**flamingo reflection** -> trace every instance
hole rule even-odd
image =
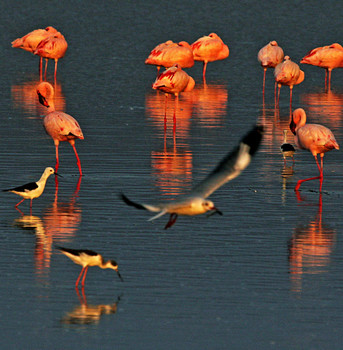
[[[328,225],[323,222],[322,211],[322,194],[319,195],[318,210],[316,215],[317,216],[306,225],[302,223],[296,226],[289,242],[288,248],[289,256],[289,268],[292,292],[300,293],[302,290],[302,281],[305,274],[319,274],[326,273],[330,262],[330,257],[335,243],[336,235],[336,231]],[[302,202],[305,200],[298,191],[298,201]]]
[[[80,301],[80,305],[76,306],[73,310],[69,312],[61,319],[61,323],[68,325],[81,325],[98,324],[102,316],[105,315],[115,314],[118,309],[118,304],[120,300],[120,295],[114,303],[108,304],[88,305],[84,291],[82,289],[82,298],[77,288],[76,290]]]
[[[42,116],[46,114],[46,107],[42,106],[39,102],[37,98],[37,94],[36,89],[40,81],[36,80],[29,80],[11,86],[11,91],[12,99],[14,107],[23,111],[27,114],[32,118],[37,115]],[[66,107],[65,97],[62,91],[62,87],[60,83],[54,83],[55,97],[55,104],[56,110],[65,111]]]

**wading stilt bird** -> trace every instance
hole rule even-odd
[[[229,48],[216,33],[212,33],[207,36],[204,36],[195,41],[191,46],[193,51],[194,60],[199,61],[203,61],[203,80],[205,80],[206,70],[208,62],[213,62],[213,61],[226,59],[229,55]]]
[[[60,251],[69,258],[75,263],[82,266],[81,272],[76,281],[75,286],[77,288],[82,275],[83,277],[81,284],[83,288],[84,286],[86,277],[89,266],[98,266],[103,269],[108,269],[106,268],[112,269],[116,271],[121,281],[123,281],[123,279],[119,272],[118,268],[118,264],[113,260],[109,260],[105,261],[103,257],[99,254],[91,250],[79,250],[60,247],[54,247]]]
[[[269,43],[259,50],[257,58],[264,70],[263,83],[263,96],[265,92],[265,80],[267,68],[275,68],[277,64],[281,63],[282,62],[284,58],[284,54],[283,49],[279,46],[278,45],[276,41],[270,41]],[[275,92],[276,90],[276,82],[275,84]]]
[[[170,218],[164,229],[171,227],[175,222],[179,215],[196,215],[208,212],[222,214],[214,205],[212,201],[205,199],[212,193],[227,182],[232,180],[238,176],[249,164],[253,155],[257,150],[262,138],[263,126],[255,126],[241,141],[239,145],[220,162],[215,169],[187,195],[181,196],[177,199],[166,203],[152,204],[140,204],[132,201],[123,194],[119,196],[127,205],[153,212],[158,212],[158,214],[148,220],[153,220],[165,214],[170,213]]]
[[[32,201],[34,198],[38,198],[43,193],[46,183],[47,180],[50,175],[54,174],[59,176],[52,167],[47,167],[44,171],[40,179],[36,182],[31,182],[21,186],[9,189],[3,190],[5,192],[12,192],[24,198],[21,201],[15,205],[16,209],[25,199],[30,199],[30,208],[32,208]]]
[[[293,111],[290,125],[290,129],[295,136],[296,145],[300,148],[310,151],[314,157],[319,171],[319,176],[300,180],[298,181],[294,191],[298,191],[303,182],[316,179],[320,179],[320,193],[322,189],[323,175],[323,161],[324,153],[334,149],[339,149],[339,146],[331,130],[322,125],[316,124],[306,124],[306,113],[301,107]],[[321,163],[320,166],[317,157],[318,153],[321,158]]]
[[[284,163],[286,164],[286,157],[288,157],[292,158],[294,164],[294,157],[295,149],[293,145],[289,143],[287,143],[287,136],[288,130],[286,129],[282,131],[284,136],[282,146],[281,144],[280,149],[284,159]]]
[[[42,105],[48,108],[48,112],[43,120],[44,127],[47,133],[51,136],[54,141],[56,153],[56,164],[55,169],[57,172],[59,165],[59,160],[58,149],[60,141],[68,141],[73,149],[76,157],[80,175],[82,175],[81,164],[78,154],[75,147],[75,139],[84,139],[82,131],[77,121],[71,116],[63,112],[55,111],[54,98],[54,88],[49,82],[43,82],[38,85],[37,90],[39,101]]]

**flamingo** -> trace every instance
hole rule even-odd
[[[160,90],[166,93],[166,104],[165,108],[167,108],[167,102],[168,94],[173,94],[176,98],[175,97],[174,118],[173,116],[174,122],[174,130],[175,132],[176,115],[175,117],[176,104],[178,100],[178,96],[181,92],[185,92],[193,90],[195,83],[194,79],[181,69],[181,66],[178,64],[174,64],[173,66],[167,69],[161,74],[158,76],[152,86],[153,89]],[[166,113],[165,115],[165,129],[166,127]]]
[[[43,121],[46,132],[51,136],[54,141],[56,152],[56,164],[55,169],[57,172],[59,165],[59,160],[58,149],[60,141],[68,141],[73,148],[76,157],[80,175],[82,176],[81,163],[75,147],[75,139],[84,139],[82,131],[77,121],[71,116],[63,112],[55,111],[54,100],[54,88],[49,82],[41,82],[37,88],[37,93],[39,98],[39,102],[44,106],[48,108],[48,111]]]
[[[264,70],[263,83],[263,95],[264,97],[265,89],[265,80],[267,68],[275,68],[278,64],[282,62],[284,58],[284,54],[283,49],[279,46],[278,45],[276,41],[270,41],[269,43],[259,50],[257,58]],[[275,84],[275,92],[276,90],[276,82]]]
[[[291,118],[290,129],[295,136],[296,145],[300,148],[310,151],[315,158],[319,172],[319,176],[300,180],[298,181],[294,191],[298,191],[303,182],[316,179],[320,179],[320,191],[321,193],[323,178],[323,161],[324,153],[334,149],[339,150],[339,146],[331,130],[322,125],[316,124],[306,124],[306,112],[301,108],[294,110]],[[319,154],[321,158],[321,162],[320,166],[316,155]]]
[[[325,88],[328,86],[330,90],[331,80],[331,71],[336,68],[343,68],[343,48],[339,43],[334,43],[329,46],[318,47],[312,50],[304,57],[301,59],[300,63],[312,65],[320,67],[325,69]]]
[[[304,73],[299,67],[296,63],[292,62],[289,56],[285,56],[284,61],[276,66],[274,70],[274,74],[275,80],[278,85],[278,91],[277,104],[279,100],[281,85],[288,85],[290,89],[290,115],[292,110],[292,94],[293,86],[301,83],[304,79]]]
[[[103,257],[98,253],[91,250],[83,250],[66,248],[60,247],[55,247],[62,253],[72,260],[73,262],[82,266],[81,272],[75,284],[75,288],[77,288],[82,275],[83,273],[83,278],[81,284],[84,289],[85,280],[89,266],[98,266],[103,269],[109,268],[115,270],[117,274],[121,281],[124,281],[118,270],[118,265],[115,260],[111,260],[105,261]]]
[[[12,192],[24,198],[14,206],[16,208],[26,199],[30,199],[30,208],[32,209],[32,200],[41,196],[45,188],[46,182],[50,175],[54,174],[55,172],[55,175],[59,176],[52,167],[47,167],[44,171],[40,179],[36,182],[31,182],[24,185],[9,189],[3,190],[5,192]]]
[[[145,64],[156,65],[158,74],[161,66],[168,68],[172,66],[177,63],[183,68],[191,68],[194,64],[193,52],[191,46],[186,41],[182,41],[178,43],[174,43],[174,42],[170,40],[156,46],[151,52],[149,56],[145,61]]]
[[[229,49],[227,45],[223,43],[222,39],[215,33],[212,33],[207,36],[204,36],[195,41],[191,46],[193,51],[194,60],[199,61],[203,61],[203,78],[205,81],[205,77],[207,65],[208,62],[212,62],[218,60],[223,60],[229,56]]]
[[[142,204],[132,201],[122,193],[119,197],[128,205],[140,209],[159,213],[148,220],[150,221],[156,219],[161,216],[169,213],[170,217],[164,229],[170,228],[176,222],[178,215],[186,215],[190,216],[203,214],[207,212],[214,214],[215,213],[222,215],[221,211],[216,208],[211,200],[205,199],[227,182],[232,180],[241,174],[241,173],[250,163],[253,156],[256,152],[262,140],[263,127],[257,124],[248,134],[243,137],[239,144],[232,152],[228,153],[216,167],[205,179],[192,189],[191,193],[181,196],[174,200],[163,203],[151,204]]]
[[[45,80],[46,76],[48,61],[48,59],[55,59],[55,66],[54,77],[56,81],[57,66],[58,60],[64,56],[68,47],[67,42],[64,37],[60,32],[55,33],[55,34],[48,37],[41,41],[34,52],[34,54],[46,58],[45,73]]]
[[[57,30],[51,26],[49,26],[44,29],[37,29],[31,32],[20,38],[15,39],[12,43],[11,42],[13,48],[20,48],[26,51],[28,51],[34,53],[37,47],[40,42],[48,37],[57,33]],[[42,69],[42,60],[43,58],[41,56],[40,61],[39,70],[41,73]]]

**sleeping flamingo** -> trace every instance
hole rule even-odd
[[[208,62],[212,62],[218,60],[223,60],[229,56],[229,49],[227,45],[223,43],[222,39],[215,33],[212,33],[207,36],[204,36],[195,41],[191,46],[193,51],[194,59],[198,61],[203,61],[203,78],[205,81],[206,68]]]
[[[68,47],[67,42],[64,37],[60,32],[55,33],[55,34],[48,37],[41,41],[34,52],[34,54],[46,58],[45,73],[44,75],[46,80],[46,76],[48,61],[48,59],[55,59],[55,66],[54,77],[56,81],[57,66],[58,60],[64,56]]]
[[[170,40],[156,46],[151,52],[149,56],[145,61],[145,64],[157,65],[158,74],[161,66],[168,68],[172,66],[177,63],[183,68],[191,68],[194,64],[193,52],[191,47],[186,41],[182,41],[178,43],[174,43],[174,42]]]
[[[301,63],[308,64],[320,67],[325,69],[325,87],[330,89],[331,81],[331,72],[333,69],[343,67],[343,47],[337,43],[333,43],[332,45],[328,46],[319,47],[312,50],[299,62]]]
[[[274,74],[275,80],[278,85],[278,90],[277,105],[279,102],[279,100],[281,85],[288,85],[290,89],[290,115],[292,110],[292,94],[293,86],[301,83],[304,79],[304,73],[299,67],[296,63],[292,62],[289,56],[285,56],[284,61],[276,66],[274,70]]]
[[[276,41],[270,41],[269,43],[259,50],[257,58],[264,70],[263,83],[263,95],[264,97],[265,89],[265,80],[267,68],[275,68],[277,64],[281,63],[282,62],[284,58],[284,54],[283,49],[279,46],[278,45]],[[275,81],[275,92],[276,90],[276,85],[277,83]]]
[[[175,97],[175,103],[173,119],[174,123],[174,131],[175,133],[176,121],[176,115],[175,117],[176,105],[178,100],[178,96],[180,92],[185,92],[193,90],[195,83],[194,79],[185,72],[181,68],[179,64],[174,64],[173,66],[167,69],[157,77],[155,81],[152,86],[153,89],[160,90],[166,93],[165,115],[164,126],[166,130],[166,114],[168,94],[173,94]]]
[[[320,179],[320,191],[321,193],[323,178],[323,161],[324,153],[334,149],[339,149],[339,146],[331,130],[322,125],[316,124],[306,124],[306,112],[301,108],[294,110],[291,119],[290,128],[295,137],[296,144],[299,148],[309,150],[315,158],[317,166],[319,170],[319,176],[300,180],[298,181],[294,191],[298,191],[303,182],[316,179]],[[320,166],[316,155],[319,154],[321,158],[321,162]]]
[[[51,136],[54,141],[56,152],[56,162],[55,171],[57,171],[59,166],[59,160],[58,149],[60,141],[68,141],[73,148],[77,160],[80,176],[82,176],[81,163],[75,147],[75,139],[84,139],[82,131],[77,121],[71,116],[63,112],[55,111],[54,100],[54,88],[49,82],[43,82],[38,85],[37,90],[39,101],[42,105],[48,108],[48,112],[43,121],[46,132]]]
[[[58,32],[57,31],[56,29],[50,26],[49,26],[44,29],[37,29],[33,31],[32,31],[24,36],[16,39],[11,43],[13,48],[21,48],[24,50],[34,53],[38,45],[41,41],[54,34]],[[40,59],[39,72],[43,71],[42,70],[42,58],[43,60],[42,56]]]

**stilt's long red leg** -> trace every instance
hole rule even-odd
[[[82,275],[85,269],[85,267],[83,267],[80,274],[79,275],[77,281],[76,279],[75,287],[77,288],[78,285]]]
[[[82,281],[81,283],[82,287],[84,287],[86,275],[87,275],[88,267],[89,266],[86,266]]]

